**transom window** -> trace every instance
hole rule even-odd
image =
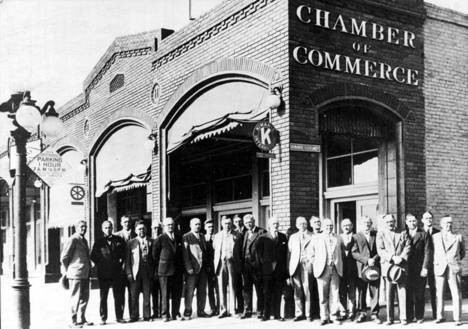
[[[326,142],[326,168],[327,188],[342,186],[378,182],[378,151],[379,139],[373,138],[361,138],[351,137],[344,135],[328,135]]]

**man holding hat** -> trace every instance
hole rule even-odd
[[[377,241],[377,251],[380,257],[381,266],[386,288],[387,318],[387,325],[393,324],[394,320],[394,288],[396,287],[398,294],[400,320],[402,325],[407,325],[406,308],[406,285],[407,261],[411,251],[411,245],[407,234],[396,232],[395,227],[396,221],[393,215],[388,214],[383,217],[386,226],[384,230],[378,232],[376,237]]]
[[[352,249],[352,256],[356,261],[358,278],[356,283],[358,295],[357,298],[357,309],[358,315],[357,322],[361,322],[365,321],[367,308],[366,301],[366,296],[367,290],[369,287],[370,301],[370,308],[372,320],[380,324],[381,322],[378,316],[379,310],[379,297],[380,275],[380,258],[377,252],[376,239],[377,232],[372,229],[373,223],[371,217],[363,217],[361,220],[365,229],[359,232],[354,235],[355,242]]]

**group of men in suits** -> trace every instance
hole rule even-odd
[[[214,235],[214,223],[210,220],[205,221],[203,234],[201,219],[191,218],[190,231],[182,235],[177,232],[175,221],[170,217],[163,219],[163,232],[154,240],[147,237],[145,224],[137,222],[133,233],[126,218],[122,218],[122,231],[112,234],[112,221],[104,221],[102,225],[103,237],[95,242],[90,257],[86,261],[87,245],[80,222],[75,233],[63,251],[62,262],[72,283],[72,322],[78,326],[87,323],[84,314],[89,293],[89,275],[90,259],[96,264],[100,290],[100,313],[103,324],[107,319],[107,293],[112,286],[117,322],[123,322],[125,286],[130,288],[130,321],[137,321],[139,317],[139,294],[143,293],[143,319],[150,321],[159,311],[154,309],[151,317],[151,293],[158,287],[160,299],[160,314],[164,321],[192,319],[193,298],[196,292],[196,313],[198,317],[228,317],[237,313],[241,319],[253,317],[253,291],[255,287],[257,317],[263,321],[273,318],[282,321],[281,300],[287,286],[292,287],[294,293],[295,315],[294,321],[311,320],[318,316],[322,325],[332,322],[340,322],[347,318],[360,322],[367,321],[367,291],[369,291],[370,319],[379,323],[379,289],[381,281],[385,287],[386,299],[386,325],[394,324],[395,290],[398,296],[400,324],[424,321],[424,297],[426,282],[430,288],[432,311],[437,323],[445,321],[443,294],[447,281],[452,294],[455,324],[460,324],[461,302],[461,262],[465,253],[463,237],[452,232],[453,221],[449,215],[440,220],[441,232],[432,226],[432,214],[427,212],[422,216],[423,227],[419,227],[417,218],[409,213],[406,217],[406,230],[396,231],[396,219],[390,214],[383,216],[384,229],[374,230],[372,218],[362,217],[362,230],[353,234],[353,224],[348,218],[341,221],[341,234],[335,234],[334,221],[313,216],[310,220],[310,231],[305,217],[297,217],[295,228],[288,230],[288,236],[279,231],[280,221],[274,217],[269,218],[267,230],[256,226],[254,217],[250,214],[241,217],[222,217],[219,232]],[[78,257],[83,258],[85,266],[75,266],[72,260]],[[74,275],[74,267],[88,273]],[[184,299],[184,312],[179,312],[183,293]],[[205,312],[208,300],[209,312]]]

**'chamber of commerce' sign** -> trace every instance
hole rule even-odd
[[[53,151],[48,150],[41,153],[34,158],[28,165],[32,171],[33,171],[43,180],[51,187],[58,179],[62,178],[69,169],[68,163],[64,161],[60,155]]]
[[[258,148],[264,151],[269,151],[273,149],[278,142],[279,138],[279,133],[275,127],[270,123],[266,121],[259,121],[255,126],[253,130],[253,140]]]

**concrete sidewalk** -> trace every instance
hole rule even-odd
[[[211,319],[199,319],[195,318],[189,321],[172,321],[165,323],[158,319],[153,322],[140,322],[124,324],[115,323],[115,316],[113,310],[113,298],[111,292],[109,298],[109,318],[107,326],[99,326],[99,290],[94,288],[91,292],[90,300],[87,311],[87,320],[95,323],[94,327],[113,329],[118,328],[132,328],[139,329],[163,326],[169,329],[177,328],[204,329],[217,329],[224,326],[231,328],[249,328],[264,329],[286,328],[290,329],[301,328],[305,325],[319,326],[318,320],[311,323],[306,321],[295,322],[288,320],[281,322],[273,320],[266,322],[262,322],[255,318],[241,320],[237,318]],[[31,329],[61,329],[68,328],[69,321],[69,293],[58,284],[45,284],[31,281]],[[2,277],[1,305],[2,329],[15,329],[12,323],[14,309],[10,302],[11,290],[8,280]],[[423,326],[429,328],[433,327],[440,328],[454,327],[453,321],[435,325],[431,319],[430,305],[426,305],[426,322],[422,325],[410,324],[409,327]],[[375,329],[376,323],[368,322],[358,324],[348,321],[344,321],[341,327],[351,325],[366,329]],[[463,319],[465,323],[462,327],[468,327],[468,299],[465,299],[463,305]],[[446,310],[447,321],[452,319],[451,306],[449,301]],[[326,328],[339,327],[337,324],[326,325]],[[381,318],[384,319],[385,309],[381,309]],[[124,316],[128,318],[127,309]]]

